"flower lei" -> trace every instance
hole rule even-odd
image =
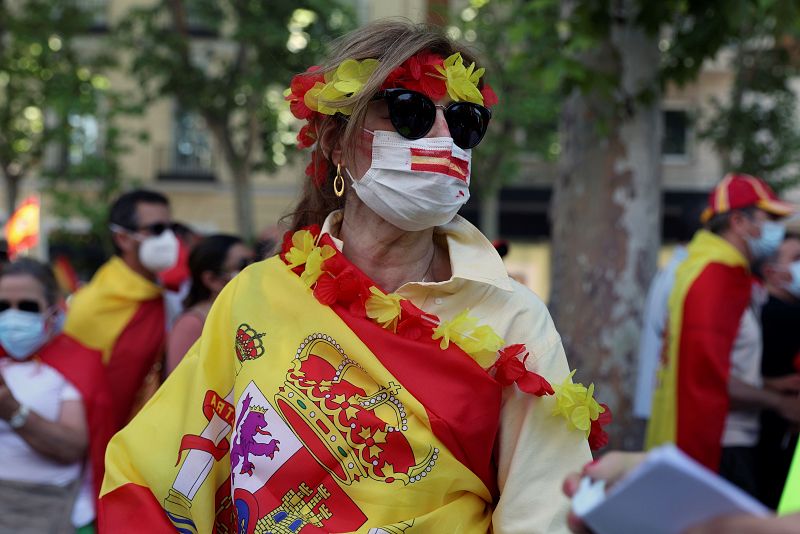
[[[319,66],[312,66],[303,73],[294,76],[285,94],[285,100],[289,102],[290,111],[297,119],[307,121],[297,136],[297,144],[300,149],[311,147],[317,141],[317,126],[322,117],[336,114],[351,115],[353,111],[352,106],[336,106],[359,93],[381,63],[375,59],[356,60],[347,58],[334,70],[322,74]],[[467,101],[491,107],[498,103],[497,96],[487,82],[479,88],[480,79],[485,73],[485,68],[477,68],[474,62],[466,66],[460,53],[456,53],[446,58],[424,51],[411,57],[389,74],[381,86],[381,90],[400,87],[420,92],[435,101],[447,95],[454,101]],[[316,150],[305,172],[318,188],[327,178],[331,170],[328,163]]]
[[[584,432],[592,449],[600,449],[608,443],[608,436],[603,427],[611,422],[611,412],[607,405],[598,403],[593,397],[594,383],[587,387],[579,383],[572,383],[574,369],[561,384],[553,386],[544,377],[527,369],[525,363],[529,354],[524,344],[505,345],[504,341],[489,325],[482,325],[466,310],[449,321],[443,321],[434,315],[423,312],[397,293],[386,294],[372,284],[333,247],[329,236],[321,236],[319,225],[315,225],[284,235],[280,257],[301,279],[321,304],[329,306],[337,303],[346,307],[351,314],[369,318],[382,327],[398,335],[415,340],[426,338],[436,341],[443,351],[453,343],[473,358],[483,368],[490,372],[501,386],[517,385],[523,392],[537,396],[553,395],[555,399],[554,415],[563,416],[569,427]]]

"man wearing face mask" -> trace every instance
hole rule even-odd
[[[800,334],[797,327],[800,323],[800,237],[793,233],[785,239],[776,254],[764,261],[760,268],[769,296],[761,311],[761,320],[763,335],[763,355],[761,369],[765,385],[782,394],[797,396],[800,391],[800,376],[795,364],[800,348]],[[759,497],[766,505],[776,509],[797,442],[797,427],[773,411],[765,411],[761,414],[759,443],[757,450]]]
[[[157,282],[157,274],[174,266],[178,256],[178,242],[173,232],[173,225],[168,199],[155,191],[137,190],[122,195],[110,208],[109,222],[116,254],[99,269],[90,282],[74,295],[64,330],[86,345],[101,351],[113,397],[115,423],[120,429],[156,389],[165,342],[165,310],[161,287]]]
[[[759,409],[771,409],[790,421],[800,422],[800,402],[763,387],[761,379],[761,333],[753,301],[752,265],[775,253],[783,241],[785,228],[776,220],[791,213],[794,207],[779,200],[766,183],[750,175],[728,174],[713,190],[702,218],[707,227],[697,233],[687,248],[688,256],[678,269],[669,302],[669,316],[657,386],[653,396],[652,416],[647,431],[647,447],[651,448],[664,443],[674,443],[695,459],[751,493],[756,491],[754,450],[759,432]]]

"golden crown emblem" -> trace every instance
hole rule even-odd
[[[256,406],[252,406],[248,409],[251,411],[260,413],[265,414],[267,410],[267,408],[261,406],[255,405]]]
[[[422,453],[416,452],[405,435],[409,425],[406,408],[397,395],[403,389],[392,381],[387,385],[377,384],[358,363],[348,358],[339,344],[327,334],[316,333],[306,338],[298,349],[284,384],[276,395],[276,405],[310,451],[329,472],[343,483],[348,485],[364,477],[389,483],[400,481],[405,484],[415,483],[425,478],[435,465],[440,449],[428,445]]]

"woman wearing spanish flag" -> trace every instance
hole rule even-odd
[[[493,247],[476,228],[455,214],[468,199],[472,151],[485,135],[497,98],[469,53],[432,28],[384,21],[343,36],[325,64],[294,77],[286,98],[295,117],[306,122],[298,138],[301,146],[314,148],[306,183],[280,254],[246,269],[222,291],[211,311],[201,337],[150,403],[110,444],[102,501],[102,527],[112,532],[214,532],[507,533],[566,532],[566,500],[559,492],[564,475],[590,458],[587,440],[601,447],[609,411],[593,399],[593,388],[573,384],[560,339],[542,301],[509,277]]]

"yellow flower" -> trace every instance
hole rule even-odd
[[[314,241],[315,241],[314,235],[309,230],[299,230],[292,235],[292,246],[286,255],[286,259],[289,263],[288,265],[290,269],[305,264],[309,255],[315,247]]]
[[[329,104],[342,101],[360,92],[371,75],[380,64],[376,59],[368,59],[361,61],[347,59],[341,63],[335,71],[326,73],[325,78],[325,83],[318,82],[304,94],[304,103],[310,109],[326,115],[333,115],[338,112],[347,115],[353,114],[353,106],[339,107],[334,107]]]
[[[328,245],[324,245],[321,247],[314,247],[308,255],[305,264],[305,269],[301,276],[301,280],[305,283],[308,288],[314,285],[323,272],[323,268],[324,261],[332,257],[335,253],[334,249]]]
[[[367,82],[369,78],[379,65],[378,61],[374,59],[366,59],[362,61],[347,59],[341,63],[334,73],[333,86],[339,91],[350,96],[357,94]]]
[[[605,411],[593,397],[594,383],[587,388],[581,383],[572,383],[572,378],[577,371],[573,370],[560,385],[554,385],[556,404],[553,414],[562,416],[567,420],[568,426],[584,432],[588,438],[591,428],[591,422],[599,417],[599,414]]]
[[[434,330],[432,339],[436,340],[441,338],[440,347],[443,350],[448,348],[451,340],[459,345],[459,340],[463,337],[463,333],[472,331],[477,325],[477,319],[468,315],[469,310],[467,309],[449,321],[442,321]]]
[[[497,351],[501,349],[505,344],[503,339],[488,325],[482,325],[475,328],[470,332],[466,332],[459,336],[454,338],[454,342],[463,350],[475,359],[482,367],[486,368],[492,365],[495,361],[497,357]]]
[[[367,300],[365,305],[367,316],[379,323],[384,328],[396,331],[397,324],[401,313],[400,301],[403,300],[401,296],[395,293],[385,294],[373,285],[369,290],[372,294]]]
[[[483,97],[477,86],[480,78],[486,70],[482,68],[475,70],[475,63],[472,63],[469,68],[465,67],[460,53],[455,53],[444,60],[443,66],[437,66],[437,71],[445,78],[448,94],[453,101],[466,101],[479,104],[483,104]]]

